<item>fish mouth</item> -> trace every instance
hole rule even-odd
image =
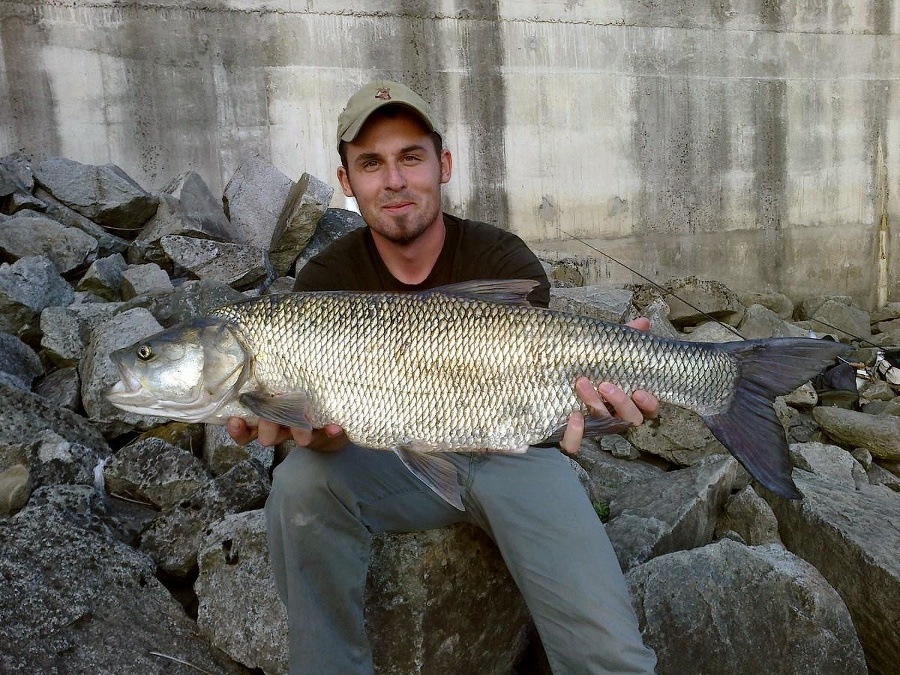
[[[121,360],[121,354],[117,353],[110,354],[110,359],[117,369],[121,379],[113,385],[109,392],[111,394],[126,396],[138,393],[142,388],[141,382]]]

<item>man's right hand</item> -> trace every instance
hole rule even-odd
[[[349,441],[340,426],[330,424],[320,429],[289,428],[261,418],[257,427],[249,426],[242,418],[232,417],[227,422],[226,429],[230,436],[240,445],[245,445],[255,439],[263,446],[273,446],[292,438],[298,446],[324,452],[340,450]]]

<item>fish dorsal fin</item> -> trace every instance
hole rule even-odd
[[[527,297],[532,290],[539,285],[537,281],[530,279],[522,279],[504,280],[475,280],[462,282],[436,287],[431,291],[451,295],[456,295],[491,302],[505,304],[520,304],[529,305]]]

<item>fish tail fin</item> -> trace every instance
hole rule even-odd
[[[792,468],[784,429],[775,412],[773,404],[776,397],[792,391],[851,350],[849,346],[830,341],[802,338],[786,338],[726,343],[718,346],[738,360],[739,373],[731,403],[724,412],[702,417],[714,436],[721,441],[756,480],[776,494],[789,499],[799,499],[801,495],[791,477]]]

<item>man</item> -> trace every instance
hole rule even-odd
[[[457,470],[465,512],[453,508],[414,476],[393,453],[355,447],[335,424],[318,430],[286,429],[261,419],[257,431],[232,418],[228,432],[241,443],[257,437],[266,446],[293,437],[298,447],[276,468],[266,509],[270,554],[279,594],[289,610],[291,672],[350,674],[372,672],[372,659],[364,624],[364,592],[372,533],[418,531],[466,521],[480,526],[495,540],[531,611],[554,673],[653,672],[654,653],[643,645],[621,570],[604,530],[567,459],[555,448],[531,448],[524,455],[446,453]],[[441,186],[451,178],[452,156],[443,146],[430,107],[418,95],[399,83],[382,81],[369,84],[352,96],[338,120],[339,181],[345,195],[355,197],[367,227],[342,237],[298,272],[295,290],[363,290],[412,291],[479,278],[529,278],[540,283],[528,300],[544,307],[549,302],[549,283],[539,262],[518,237],[483,223],[462,220],[441,212]],[[608,415],[607,402],[618,416],[636,425],[656,413],[658,402],[648,392],[635,392],[632,398],[607,382],[598,391],[584,377],[572,384],[592,415]],[[568,453],[577,453],[585,423],[581,413],[572,414],[560,446]],[[638,320],[637,327],[647,329],[647,320]]]

